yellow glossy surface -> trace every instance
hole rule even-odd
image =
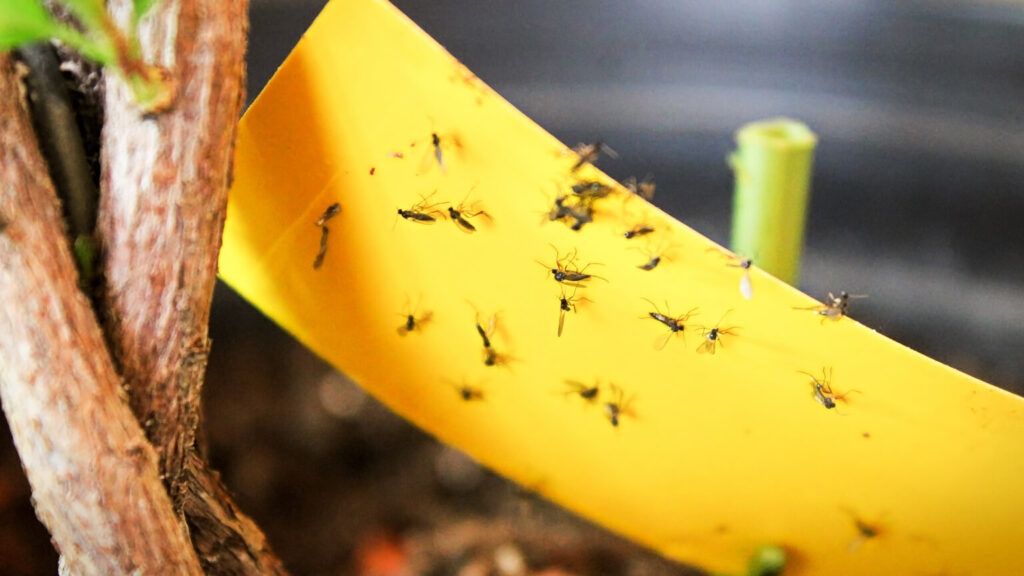
[[[813,312],[792,310],[815,301],[756,269],[752,270],[754,297],[746,301],[737,289],[742,273],[707,239],[623,190],[597,204],[596,220],[578,232],[544,218],[556,194],[574,182],[569,170],[577,159],[558,142],[496,95],[389,4],[375,0],[331,2],[241,122],[221,267],[223,278],[283,327],[405,417],[506,475],[593,520],[677,559],[717,571],[741,572],[750,554],[763,543],[783,545],[793,558],[786,574],[1024,574],[1024,401],[926,358],[848,319],[822,322]],[[537,261],[553,264],[551,243],[564,253],[573,250],[599,276],[576,293],[588,299],[566,315],[564,333],[557,337],[560,287]],[[459,203],[469,194],[493,219],[477,216],[478,232],[467,234],[448,221],[423,226],[396,215],[436,190],[433,200]],[[677,314],[699,306],[687,330],[656,350],[667,328],[649,317],[646,297]],[[809,378],[796,371],[818,372],[833,366],[835,392],[857,391],[832,411],[815,401]],[[703,338],[695,324],[713,325],[729,310],[723,326],[739,327],[713,355],[695,353]],[[506,365],[486,366],[475,312],[484,323],[498,312],[493,347],[509,359]],[[615,428],[600,405],[610,398],[607,383],[615,383],[632,401]],[[327,223],[330,233],[324,265],[313,269],[321,235],[315,220],[335,201],[343,210]],[[566,392],[565,378],[605,386],[594,404]],[[647,244],[668,247],[670,259],[651,271],[639,270]],[[432,315],[430,322],[403,337],[398,331],[410,309]],[[658,229],[647,239],[625,240],[621,234],[640,221]],[[463,384],[480,387],[484,399],[464,402],[455,388]],[[877,537],[861,539],[854,518],[878,527]],[[430,133],[440,134],[444,171],[434,156]],[[606,178],[586,165],[580,175]]]

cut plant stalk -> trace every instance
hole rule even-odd
[[[737,148],[728,159],[734,172],[735,186],[731,243],[731,250],[742,257],[750,258],[757,266],[794,286],[798,285],[807,208],[810,194],[811,174],[816,137],[806,125],[792,119],[781,118],[746,124],[736,134]]]
[[[676,559],[724,573],[743,574],[756,551],[770,545],[787,552],[786,574],[975,573],[1023,572],[1024,510],[1024,401],[915,353],[848,318],[822,324],[819,315],[791,308],[816,302],[758,268],[739,270],[728,252],[622,188],[587,163],[572,173],[578,157],[499,97],[386,1],[350,0],[329,3],[241,122],[220,270],[224,279],[269,316],[400,414],[497,471],[591,519]],[[489,215],[471,235],[453,225],[423,225],[395,214],[419,203],[458,205],[471,190],[476,207]],[[613,188],[579,232],[560,220],[555,201],[581,181],[597,181]],[[652,242],[673,247],[673,259],[643,271],[622,232],[639,220],[653,226]],[[577,296],[588,298],[557,335],[562,288],[550,271],[554,257],[564,269],[602,277],[577,282]],[[314,222],[336,201],[344,207],[332,221],[328,250],[319,270],[311,266],[322,236]],[[417,338],[401,336],[410,300],[433,314]],[[818,373],[830,367],[833,408],[819,403],[805,372]],[[851,552],[850,542],[864,540],[851,514],[860,519],[884,518],[884,529]],[[470,403],[452,391],[452,381],[485,385],[486,394]],[[593,401],[566,392],[566,381],[596,383]],[[755,299],[746,300],[735,287],[745,272],[757,280]],[[679,328],[651,320],[651,311],[676,319],[696,307]],[[714,355],[695,351],[720,323]]]

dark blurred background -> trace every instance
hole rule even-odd
[[[653,172],[658,179],[657,205],[718,242],[728,241],[732,178],[725,161],[736,129],[746,122],[784,115],[805,121],[819,135],[802,288],[819,297],[831,289],[871,295],[854,304],[853,317],[914,349],[1018,394],[1024,390],[1024,120],[1024,6],[998,0],[901,2],[820,0],[703,2],[669,0],[480,2],[472,0],[397,0],[396,4],[487,83],[566,144],[604,139],[622,156],[599,165],[616,179]],[[513,574],[516,557],[531,568],[586,574],[690,574],[571,517],[508,484],[395,417],[287,336],[223,285],[216,295],[211,330],[214,341],[206,392],[207,433],[215,466],[296,574],[368,574],[394,558],[411,573],[468,574],[482,566],[497,574]],[[0,574],[52,574],[56,563],[44,530],[32,520],[27,490],[8,438],[0,449],[0,543]],[[321,8],[320,0],[252,0],[248,96],[254,99]]]

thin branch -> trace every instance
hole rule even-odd
[[[109,74],[102,148],[102,191],[98,231],[104,256],[106,331],[129,392],[131,406],[158,452],[161,472],[177,508],[187,517],[194,545],[208,573],[283,573],[283,569],[254,523],[241,515],[213,473],[206,469],[197,445],[201,389],[209,347],[207,329],[226,206],[236,126],[244,97],[244,56],[247,27],[247,1],[181,0],[160,3],[139,29],[145,61],[165,66],[177,87],[171,110],[154,117],[144,116],[133,102],[129,88]],[[129,23],[133,4],[128,0],[111,1],[110,8],[119,22]]]
[[[65,238],[59,206],[27,116],[22,91],[10,56],[0,56],[0,297],[4,305],[0,312],[0,398],[20,457],[32,488],[36,513],[50,531],[67,570],[77,576],[145,573],[201,574],[199,564],[159,478],[155,453],[129,410],[88,299],[78,290],[76,270]]]
[[[48,43],[41,43],[21,48],[17,55],[31,70],[26,79],[29,100],[36,126],[37,138],[50,170],[54,185],[64,207],[71,237],[91,236],[95,227],[98,198],[99,194],[93,181],[83,142],[60,68],[55,49]]]

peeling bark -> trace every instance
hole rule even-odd
[[[0,291],[0,398],[32,490],[36,513],[49,530],[63,558],[64,570],[78,576],[117,574],[201,574],[200,565],[160,480],[156,454],[130,411],[88,299],[77,288],[77,274],[64,233],[58,202],[36,144],[11,56],[0,57]]]
[[[172,108],[155,117],[145,117],[133,103],[130,91],[120,80],[108,74],[102,149],[102,195],[98,225],[105,277],[104,304],[106,333],[129,395],[131,407],[158,452],[160,470],[176,507],[185,517],[204,568],[211,574],[251,574],[284,573],[279,560],[271,553],[259,528],[240,513],[214,474],[206,468],[197,443],[201,390],[209,348],[207,329],[230,180],[235,130],[244,98],[244,56],[247,28],[247,1],[179,0],[162,2],[143,21],[139,34],[145,60],[165,67],[176,84]],[[126,0],[111,1],[110,9],[121,24],[130,20],[132,2]]]

